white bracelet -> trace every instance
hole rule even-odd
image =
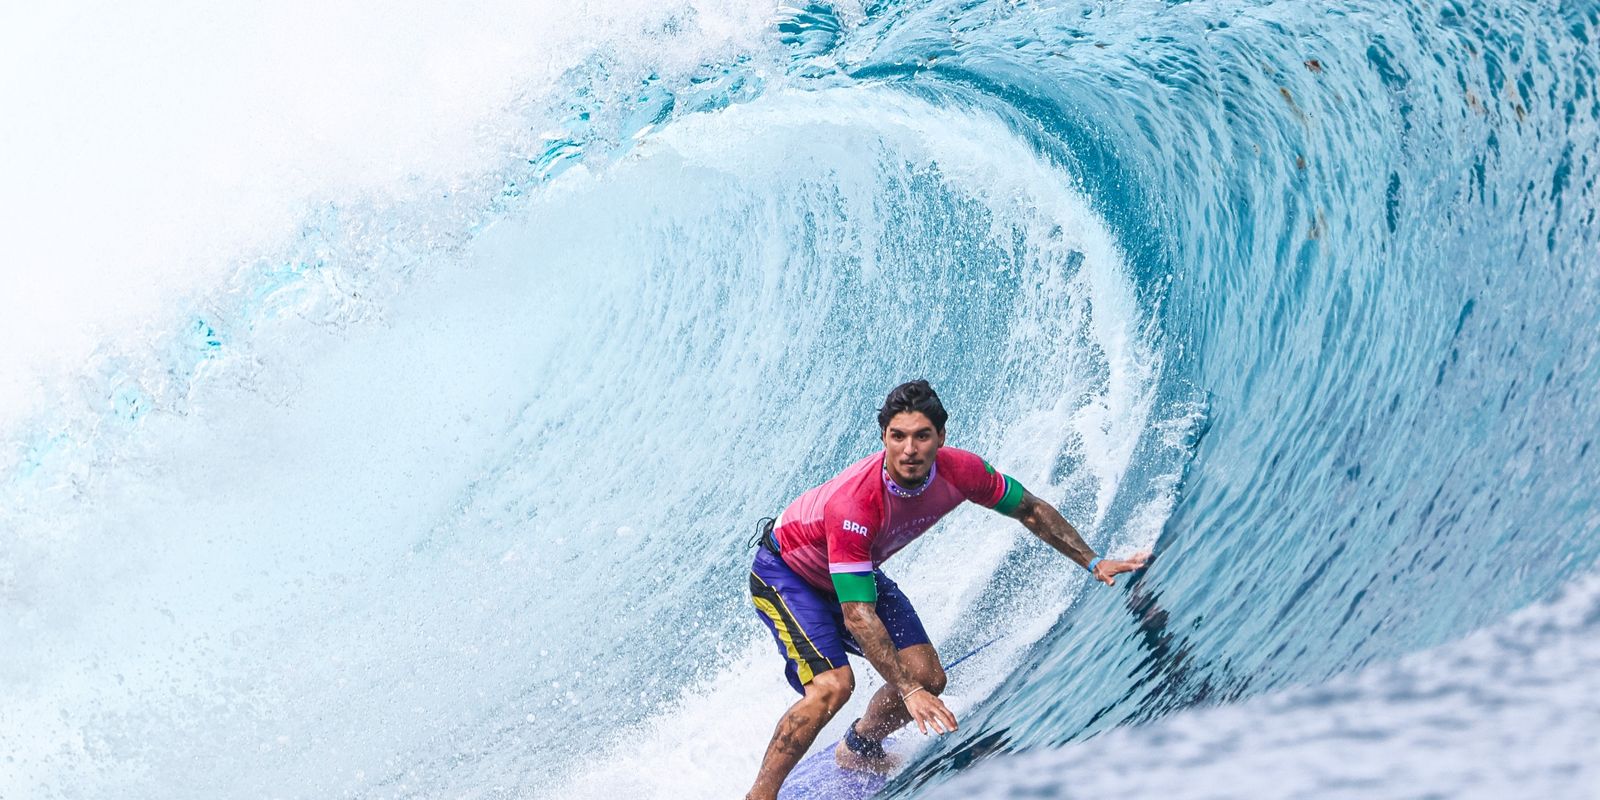
[[[927,690],[922,686],[918,686],[912,690],[903,694],[902,695],[902,701],[904,701],[917,692]]]

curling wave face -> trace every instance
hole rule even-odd
[[[1157,563],[1137,584],[1085,592],[1081,575],[1002,519],[959,514],[893,564],[947,655],[996,639],[949,687],[963,731],[925,749],[888,791],[909,796],[994,753],[1067,746],[1063,760],[986,763],[973,781],[1053,780],[1082,738],[1183,710],[1308,683],[1462,636],[1552,592],[1595,562],[1591,425],[1596,374],[1595,7],[1462,4],[1433,7],[1219,3],[1052,6],[1000,3],[809,5],[757,21],[714,3],[656,15],[644,36],[591,49],[510,115],[499,153],[449,189],[319,203],[282,248],[245,252],[215,290],[175,293],[166,330],[109,341],[51,414],[10,417],[0,505],[0,598],[14,650],[0,699],[1,785],[31,796],[519,796],[733,796],[743,791],[786,691],[741,591],[747,524],[874,446],[870,412],[889,384],[929,376],[953,411],[952,435],[1057,503],[1100,550],[1156,544]],[[1250,705],[1256,737],[1298,726],[1297,700]],[[1582,625],[1529,646],[1580,653]],[[1159,732],[1137,745],[1160,760]]]

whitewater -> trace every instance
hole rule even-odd
[[[1010,521],[974,508],[958,511],[888,564],[946,659],[979,650],[950,673],[959,733],[924,739],[883,797],[1472,797],[1600,795],[1600,465],[1593,447],[1600,413],[1599,4],[1592,2],[743,2],[374,6],[352,1],[243,8],[79,3],[8,13],[0,29],[4,259],[0,316],[0,798],[739,798],[792,692],[744,590],[754,522],[876,447],[875,408],[893,384],[926,376],[951,410],[949,444],[974,450],[1057,506],[1100,553],[1154,548],[1151,568],[1103,587]],[[861,691],[820,740],[827,746],[878,683],[860,666]]]

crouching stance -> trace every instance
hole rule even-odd
[[[787,680],[802,697],[781,717],[748,800],[775,799],[782,782],[854,690],[855,680],[846,652],[864,656],[885,680],[861,718],[852,723],[835,753],[842,767],[886,772],[894,766],[881,744],[889,734],[914,720],[923,733],[947,733],[957,729],[957,719],[939,698],[947,682],[940,660],[908,598],[878,566],[963,502],[970,501],[1018,519],[1030,531],[1110,585],[1115,575],[1144,566],[1143,553],[1125,561],[1099,558],[1051,505],[1042,501],[973,453],[944,445],[947,414],[926,380],[896,386],[877,415],[884,449],[853,464],[831,480],[802,494],[775,520],[765,521],[750,577],[751,598],[783,654]]]

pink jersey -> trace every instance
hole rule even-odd
[[[923,533],[965,500],[1009,514],[1022,499],[1022,485],[998,472],[974,453],[951,447],[939,448],[927,482],[915,496],[902,498],[888,489],[882,450],[856,462],[829,481],[802,494],[782,512],[773,531],[785,563],[813,587],[838,595],[841,601],[877,599],[871,573],[879,565]]]

